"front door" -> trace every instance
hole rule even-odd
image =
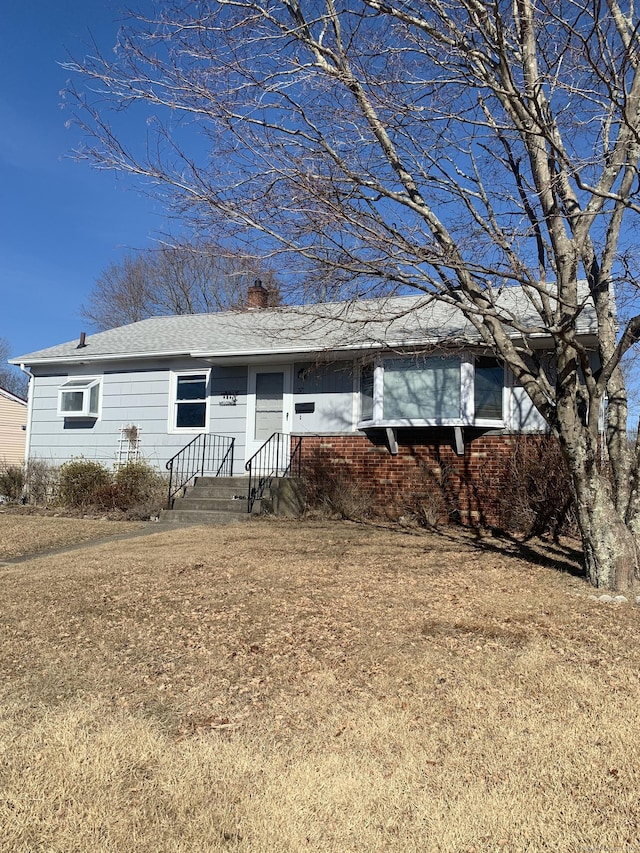
[[[269,438],[276,432],[288,434],[290,430],[291,416],[290,412],[291,404],[291,370],[285,366],[274,366],[268,368],[250,369],[249,378],[249,391],[247,417],[247,443],[245,461],[252,457]]]

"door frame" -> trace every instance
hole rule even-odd
[[[273,364],[249,365],[248,372],[247,405],[245,447],[245,463],[258,451],[266,439],[256,440],[254,436],[255,426],[256,396],[256,375],[262,373],[283,373],[283,423],[280,431],[285,434],[291,434],[293,418],[293,364]]]

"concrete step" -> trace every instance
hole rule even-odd
[[[200,477],[191,488],[187,490],[187,495],[195,493],[202,497],[217,497],[230,499],[235,497],[241,499],[247,499],[249,481],[247,477]]]
[[[213,512],[226,512],[240,514],[247,514],[247,499],[235,499],[216,495],[202,495],[201,490],[196,488],[184,497],[176,498],[173,505],[173,510],[193,510]]]
[[[230,523],[245,522],[250,520],[251,516],[247,513],[210,512],[198,510],[163,510],[160,515],[159,523],[167,525],[193,525],[197,524],[214,525],[221,525]]]
[[[208,486],[212,485],[219,486],[228,486],[237,489],[241,492],[246,492],[248,487],[249,478],[244,476],[222,477],[202,476],[197,478],[196,483],[197,486]]]
[[[247,511],[247,494],[249,481],[247,477],[214,477],[204,476],[197,479],[194,485],[187,490],[186,495],[174,498],[173,510],[164,510],[159,521],[166,524],[222,524],[234,521],[244,521],[249,519],[250,515]],[[251,514],[259,514],[261,509],[261,501],[255,501]]]
[[[241,489],[236,488],[232,485],[203,485],[197,484],[187,490],[186,498],[190,495],[196,495],[203,498],[213,498],[218,497],[228,499],[247,500],[247,484]]]

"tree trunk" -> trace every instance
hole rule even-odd
[[[640,577],[638,558],[639,553],[638,542],[632,531],[618,513],[609,478],[597,471],[594,449],[582,446],[578,452],[569,453],[568,461],[576,499],[577,518],[582,540],[587,578],[595,587],[621,591],[629,590],[635,585]]]
[[[577,499],[577,517],[582,539],[587,577],[593,586],[620,591],[628,590],[635,585],[638,574],[638,552],[636,540],[632,532],[619,517],[608,490],[608,485],[600,475],[595,475],[604,482],[587,486],[581,490],[583,497]],[[586,500],[585,493],[589,493],[590,497]]]

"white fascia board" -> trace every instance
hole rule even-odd
[[[188,357],[192,355],[188,350],[174,351],[138,352],[88,355],[66,356],[50,356],[30,359],[10,359],[9,363],[17,365],[66,365],[118,361],[175,357]]]

